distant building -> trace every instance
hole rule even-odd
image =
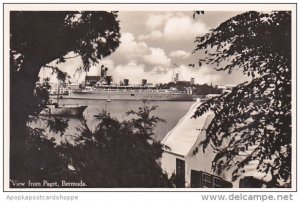
[[[179,73],[176,73],[175,76],[174,81],[176,84],[179,80]]]
[[[52,95],[68,95],[69,88],[65,85],[67,84],[62,84],[63,83],[59,84],[49,84],[51,85],[51,89],[49,90],[49,94]]]
[[[191,78],[190,85],[194,85],[195,83],[195,78]]]
[[[156,86],[152,83],[147,83],[148,88],[150,86]]]
[[[129,79],[124,79],[123,82],[124,86],[128,86],[129,84]]]
[[[222,90],[222,93],[229,92],[233,91],[232,90],[235,86],[236,85],[232,85],[226,84],[228,85],[218,85],[217,88]]]
[[[190,85],[190,81],[177,81],[178,86],[179,85],[188,86]]]
[[[78,83],[66,83],[66,87],[71,90],[75,90],[79,88],[80,84]]]
[[[147,85],[147,79],[142,79],[141,85],[143,86]]]
[[[193,94],[193,88],[191,87],[186,87],[185,89],[188,95],[189,94]]]
[[[206,98],[209,99],[220,96],[222,94],[208,94],[207,93]]]

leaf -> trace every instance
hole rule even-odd
[[[236,170],[233,174],[233,179],[237,179],[240,174],[246,171],[241,169],[252,161],[259,162],[257,167],[261,168],[270,160],[275,163],[267,165],[262,171],[271,173],[273,185],[280,182],[283,177],[291,182],[291,153],[285,152],[291,148],[291,95],[291,56],[291,11],[276,11],[266,14],[252,11],[240,14],[223,22],[216,28],[205,35],[204,40],[197,40],[195,52],[202,51],[208,56],[204,59],[207,63],[212,64],[217,71],[226,71],[230,73],[237,69],[241,69],[244,74],[252,78],[251,82],[246,82],[231,89],[231,92],[206,102],[198,108],[193,117],[196,118],[203,115],[206,111],[212,111],[215,115],[208,127],[205,138],[199,146],[203,146],[204,153],[210,144],[216,153],[212,169],[230,169],[230,166],[236,165]],[[264,23],[266,15],[269,23]]]

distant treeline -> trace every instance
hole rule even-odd
[[[172,82],[170,82],[166,84],[158,84],[159,88],[167,88],[175,87],[179,90],[185,90],[185,88],[190,87],[193,89],[193,94],[198,95],[216,94],[221,94],[222,92],[222,90],[217,88],[217,87],[211,85],[205,84],[190,84],[190,82],[182,82],[180,81],[176,83]]]

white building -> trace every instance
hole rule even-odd
[[[212,99],[212,98],[220,96],[222,94],[207,94],[206,97],[208,99]]]
[[[228,85],[218,85],[217,88],[222,90],[222,93],[226,93],[224,92],[229,93],[233,90],[232,89],[237,85],[226,84]]]
[[[66,83],[66,87],[71,90],[74,90],[79,89],[80,84],[78,83]]]
[[[249,187],[264,187],[267,181],[271,180],[271,175],[267,175],[263,173],[258,172],[256,168],[259,162],[255,161],[252,161],[245,167],[246,171],[238,179],[233,182],[232,179],[232,173],[235,168],[225,170],[219,175],[212,171],[212,162],[215,156],[215,153],[212,147],[208,146],[204,153],[202,147],[198,147],[199,143],[205,139],[207,128],[214,117],[214,112],[208,112],[201,116],[195,119],[191,118],[198,107],[201,103],[198,101],[192,105],[189,111],[165,137],[162,141],[164,148],[161,160],[161,168],[170,176],[175,173],[177,180],[177,187],[186,187],[199,188],[206,187],[210,188]],[[253,151],[254,147],[248,149],[247,153]],[[240,155],[244,157],[246,153]]]

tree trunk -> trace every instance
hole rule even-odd
[[[36,80],[37,82],[40,66],[35,64],[31,59],[31,61],[25,62],[23,64],[19,71],[13,71],[15,68],[10,67],[12,71],[10,77],[10,141],[10,179],[16,179],[21,176],[25,174],[22,168],[26,162],[23,162],[22,155],[26,146],[25,142],[28,135],[27,123],[29,115],[34,112],[33,100],[33,96]]]

